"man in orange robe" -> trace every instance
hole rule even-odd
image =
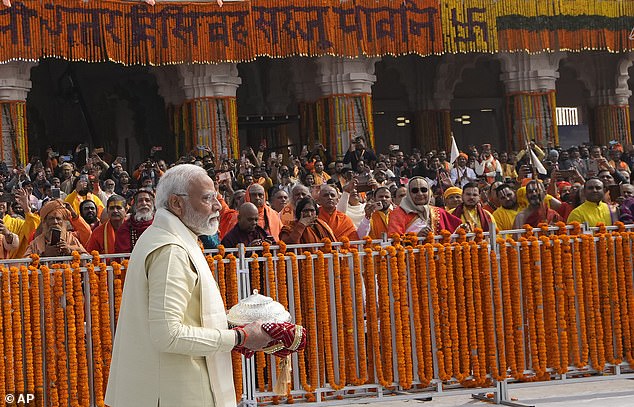
[[[237,219],[238,209],[245,200],[245,190],[241,189],[233,192],[231,200],[231,208],[219,194],[218,199],[221,205],[219,228],[218,232],[220,241],[235,225],[232,219]]]
[[[352,240],[358,240],[358,237],[356,229],[351,219],[345,214],[336,209],[339,199],[339,195],[335,188],[326,184],[321,186],[319,193],[318,202],[320,206],[318,217],[327,224],[329,225],[333,232],[337,241],[341,241],[344,236]]]
[[[291,193],[290,201],[286,205],[280,212],[280,218],[283,225],[288,226],[295,221],[295,211],[296,205],[299,200],[309,196],[310,193],[307,187],[301,184],[297,184],[292,188]]]
[[[279,214],[273,209],[266,205],[266,196],[264,188],[258,184],[252,184],[247,188],[245,196],[245,202],[252,202],[258,209],[259,215],[259,219],[258,223],[269,235],[273,237],[276,242],[279,241],[279,236],[282,226]],[[230,231],[237,223],[237,213],[235,213],[227,223],[225,228],[226,232]]]
[[[108,214],[108,221],[102,224],[95,229],[86,245],[86,249],[89,253],[95,250],[102,254],[111,254],[115,253],[115,240],[116,232],[124,221],[127,207],[125,198],[119,195],[113,194],[107,201],[106,209]]]

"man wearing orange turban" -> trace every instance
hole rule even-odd
[[[77,236],[72,232],[68,230],[67,224],[71,218],[71,213],[66,207],[64,203],[60,198],[47,202],[40,211],[41,222],[41,233],[28,245],[25,255],[36,254],[47,257],[60,256],[68,256],[74,251],[84,254],[87,253]],[[78,215],[75,224],[81,225],[82,221],[85,227],[89,232],[90,228]],[[53,231],[59,231],[59,239],[56,238],[57,233]]]

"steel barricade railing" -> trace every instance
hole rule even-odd
[[[307,307],[313,307],[316,313],[302,315],[302,322],[316,331],[308,351],[292,356],[293,374],[293,383],[289,394],[295,397],[302,397],[322,403],[337,403],[336,398],[372,396],[381,397],[388,392],[393,394],[412,385],[411,393],[430,392],[435,395],[470,392],[470,377],[479,380],[478,385],[493,385],[496,378],[503,383],[521,381],[534,376],[538,370],[544,375],[555,377],[573,377],[579,375],[608,371],[621,376],[632,369],[628,363],[631,354],[616,354],[633,348],[634,328],[634,290],[632,280],[632,238],[627,234],[615,234],[614,238],[604,235],[589,235],[597,231],[585,229],[579,237],[566,238],[570,242],[569,255],[572,260],[572,274],[568,276],[575,287],[565,286],[570,291],[565,298],[564,313],[573,311],[574,317],[579,357],[574,356],[569,346],[568,355],[573,362],[578,359],[577,366],[560,367],[534,365],[534,357],[540,357],[540,352],[534,353],[535,338],[539,346],[545,346],[546,332],[538,333],[536,322],[531,322],[531,317],[539,316],[533,308],[531,313],[526,309],[527,287],[524,280],[525,276],[545,276],[543,264],[553,264],[554,246],[561,248],[562,238],[555,236],[512,243],[499,235],[502,245],[477,242],[470,240],[460,243],[455,242],[446,244],[437,243],[433,246],[418,246],[393,252],[388,238],[373,241],[368,252],[364,250],[365,241],[345,243],[337,242],[331,244],[331,252],[324,253],[324,280],[315,275],[317,262],[320,257],[316,251],[324,248],[325,244],[311,245],[288,245],[284,254],[278,252],[279,246],[270,246],[271,257],[262,254],[262,248],[246,248],[241,245],[234,249],[225,249],[225,255],[222,261],[226,265],[235,260],[239,298],[245,298],[253,291],[253,265],[256,259],[250,255],[254,251],[259,253],[257,260],[260,265],[260,288],[262,293],[270,295],[273,288],[280,296],[280,290],[286,290],[289,311],[296,319],[299,315],[294,299],[300,296],[303,314],[307,312]],[[29,391],[34,385],[27,380],[27,366],[36,363],[27,357],[25,315],[25,295],[33,299],[33,286],[26,283],[26,279],[34,271],[38,272],[38,298],[40,302],[39,334],[42,339],[40,346],[42,357],[42,383],[50,383],[47,367],[53,363],[46,355],[47,346],[58,346],[59,338],[51,339],[50,332],[46,332],[48,320],[56,324],[52,332],[59,332],[58,326],[62,327],[68,317],[67,299],[70,294],[84,301],[84,310],[86,367],[91,405],[103,395],[103,388],[99,392],[94,382],[99,373],[93,360],[96,347],[91,334],[96,320],[106,312],[110,323],[108,330],[114,338],[117,301],[116,289],[123,282],[123,276],[115,275],[112,259],[125,259],[127,255],[100,256],[95,275],[101,275],[101,267],[106,267],[106,278],[97,279],[95,288],[88,275],[87,266],[92,257],[87,255],[80,256],[75,266],[79,265],[80,292],[68,292],[63,269],[51,268],[51,286],[62,283],[62,296],[51,298],[52,309],[45,313],[43,277],[40,268],[24,271],[30,259],[7,260],[0,263],[3,267],[18,267],[18,273],[13,275],[4,268],[0,271],[3,291],[2,312],[5,331],[7,327],[7,314],[12,323],[16,314],[11,314],[15,309],[13,304],[7,302],[5,295],[12,296],[16,285],[8,284],[17,275],[18,300],[21,319],[17,321],[21,331],[15,338],[21,338],[23,354],[21,364],[25,382],[24,390],[14,384],[15,390]],[[472,304],[468,307],[467,299],[458,297],[458,283],[463,285],[463,295],[467,295],[464,288],[468,287],[464,280],[464,273],[468,268],[466,262],[466,249],[478,256],[478,261],[488,258],[491,265],[495,259],[498,268],[489,265],[488,272],[478,268],[478,276],[489,280],[480,280],[479,292],[487,298],[480,298],[480,311],[476,314],[483,318],[481,327],[466,324],[467,330],[475,330],[478,350],[485,325],[496,332],[484,337],[484,348],[490,352],[484,355],[487,368],[483,371],[473,371],[473,344],[469,342],[472,338],[466,339],[468,355],[464,354],[463,346],[449,345],[447,339],[455,339],[455,331],[464,332],[457,324],[457,318],[472,317],[470,310],[474,305],[476,292],[472,276],[472,293],[469,297]],[[270,355],[263,360],[261,356],[243,360],[241,372],[244,403],[266,402],[276,396],[268,389],[276,377],[276,358]],[[611,356],[613,360],[607,360],[603,368],[597,368],[588,339],[582,341],[581,332],[594,333],[582,320],[591,321],[592,317],[581,312],[587,309],[593,309],[594,323],[612,325],[612,332],[603,333],[604,356]],[[520,311],[513,325],[521,334],[515,338],[500,337],[500,323],[505,324],[510,313],[503,301],[518,289],[514,304]],[[506,345],[511,343],[524,358],[517,358],[516,363],[525,367],[513,377],[498,372],[497,378],[493,367],[509,367],[506,358],[501,359]],[[365,266],[370,264],[374,269],[374,294],[377,320],[368,317],[368,274],[373,272]],[[588,287],[597,289],[599,297],[593,299],[590,307],[578,290],[584,286],[583,276],[590,276],[593,282]],[[382,348],[391,344],[391,360],[380,360],[385,373],[393,372],[392,380],[387,383],[385,376],[381,385],[377,360],[390,353]],[[580,255],[584,248],[596,252],[599,247],[605,254],[597,253],[592,269],[594,274],[587,274],[589,265]],[[73,261],[72,257],[38,259],[40,266]],[[539,292],[542,299],[541,308],[545,308],[544,297],[552,293],[542,280],[540,289],[530,295],[534,300]],[[509,270],[517,270],[516,286],[505,290],[503,279],[510,277]],[[434,285],[428,273],[425,285],[420,279],[421,271],[430,272],[432,263],[438,272]],[[107,296],[108,302],[105,308],[101,297],[97,308],[91,307],[94,302],[92,291],[96,288],[100,296]],[[278,279],[282,260],[286,266],[286,283],[281,285]],[[554,270],[553,273],[554,294],[558,295],[562,283]],[[64,330],[60,344],[70,349],[68,328]],[[294,279],[292,274],[294,261],[290,253],[295,251],[301,254],[296,254],[298,276]],[[397,332],[397,319],[403,325],[410,327],[405,336]],[[608,279],[601,279],[602,267],[607,259],[609,275]],[[302,295],[302,281],[310,282],[313,290]],[[609,295],[612,288],[618,290],[619,296],[612,298],[606,303],[603,296]],[[211,264],[218,281],[225,281],[227,276],[219,277],[219,268]],[[319,315],[328,315],[329,329],[324,327]],[[372,335],[377,329],[380,341],[376,350]],[[420,331],[415,325],[422,324],[428,327],[429,335]],[[548,304],[561,305],[561,295],[554,300],[548,299]],[[461,358],[469,358],[470,369],[465,370]],[[335,263],[339,263],[339,270],[348,273],[337,277]],[[429,315],[427,321],[418,322],[423,311]],[[440,267],[446,267],[451,258],[453,269],[441,271]],[[55,313],[58,308],[62,310],[62,321],[58,320]],[[540,317],[552,320],[552,312],[548,311]],[[449,360],[445,354],[451,350],[451,370],[447,368]],[[54,397],[47,391],[41,391],[41,398]],[[358,377],[365,369],[368,373],[366,381]],[[454,351],[459,353],[457,358],[459,369],[455,369]],[[305,270],[311,265],[313,274],[308,278]],[[109,349],[98,347],[109,359]],[[465,338],[458,336],[458,345],[464,345]],[[354,361],[354,366],[345,371],[348,361]],[[325,345],[329,343],[330,356],[326,357]],[[629,339],[626,338],[626,319],[629,324]],[[338,332],[342,326],[346,327],[345,336]],[[421,357],[419,348],[422,344],[426,348]],[[463,261],[461,271],[457,267],[457,260]],[[428,299],[426,304],[421,303],[425,292]],[[414,286],[418,291],[418,303],[415,300]],[[342,301],[337,309],[337,292]],[[574,330],[567,319],[565,328]],[[343,374],[348,377],[345,383],[340,383]],[[561,344],[561,334],[553,333]],[[609,322],[604,316],[604,311],[610,314]],[[498,385],[497,391],[502,393],[505,388]],[[100,382],[105,386],[106,377],[102,376]],[[453,308],[457,314],[445,314]],[[493,317],[484,313],[485,309],[493,313]],[[323,337],[328,330],[331,334],[330,338]],[[486,345],[493,338],[495,346]],[[522,256],[528,256],[529,262],[524,262]],[[236,259],[229,259],[227,254],[233,254]],[[623,256],[620,260],[614,256],[619,253]],[[409,338],[409,345],[403,342],[404,338]],[[399,281],[392,280],[398,273]],[[515,259],[514,266],[508,257]],[[463,272],[462,281],[457,277]],[[227,290],[226,283],[220,290]],[[530,252],[534,245],[538,250]],[[217,250],[205,253],[217,254]],[[504,345],[498,349],[498,341]],[[554,320],[559,324],[558,314]],[[29,337],[34,337],[34,332],[30,332]],[[489,239],[497,238],[494,233]],[[298,278],[301,286],[295,284]],[[618,363],[610,363],[618,360],[624,360]],[[467,309],[464,314],[460,307]],[[607,228],[609,232],[617,228]],[[455,292],[450,291],[450,283]],[[314,362],[307,357],[315,357]],[[264,380],[264,390],[260,389]],[[11,390],[6,385],[4,391]],[[308,257],[303,253],[309,250]],[[559,266],[562,273],[567,272]],[[415,397],[403,395],[396,397]],[[424,259],[425,267],[420,264]],[[399,258],[399,252],[405,255]],[[449,332],[445,331],[449,323]],[[67,381],[71,385],[70,375]],[[453,388],[449,393],[447,387]],[[597,314],[596,307],[601,311]],[[615,279],[620,283],[615,285]],[[407,377],[402,377],[403,371]],[[349,393],[354,390],[354,396]],[[442,254],[443,260],[438,259]]]

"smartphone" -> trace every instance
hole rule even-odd
[[[51,198],[55,199],[59,199],[61,198],[60,189],[61,188],[57,188],[53,187],[52,189],[51,187]]]
[[[223,172],[218,174],[218,180],[219,182],[227,180],[231,180],[232,178],[231,172],[227,171],[228,172]]]
[[[198,145],[197,148],[197,149],[201,151],[205,151],[206,149],[206,147],[202,145]]]
[[[154,146],[152,147],[154,151],[162,151],[162,146]]]
[[[118,157],[119,163],[123,164],[121,165],[126,164],[127,160],[127,158],[125,157]]]
[[[588,175],[593,176],[597,175],[599,172],[599,165],[598,160],[594,159],[589,159],[588,164]]]
[[[99,154],[104,153],[104,148],[100,147],[98,148],[96,148],[92,151],[96,154]]]
[[[50,245],[52,246],[56,245],[60,242],[61,238],[61,230],[59,229],[51,229],[51,234]]]
[[[59,157],[61,161],[66,162],[70,161],[72,160],[72,156],[68,155],[63,155]]]

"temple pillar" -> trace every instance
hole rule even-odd
[[[26,113],[26,99],[32,85],[30,78],[30,70],[36,64],[28,62],[8,62],[0,65],[0,99],[1,119],[0,160],[4,161],[9,168],[19,164],[25,165],[29,162],[28,151],[27,118]]]
[[[587,60],[581,65],[583,70],[580,74],[580,78],[588,88],[589,92],[588,105],[591,111],[590,136],[591,142],[596,145],[608,145],[609,141],[616,140],[623,145],[632,143],[630,123],[629,104],[629,97],[633,94],[628,85],[629,75],[629,69],[632,64],[633,53],[625,57],[614,55],[595,57],[591,60]]]
[[[179,89],[182,89],[184,101],[174,112],[174,128],[175,134],[181,134],[182,148],[185,153],[195,149],[199,146],[209,146],[216,157],[229,157],[238,158],[240,153],[237,118],[236,91],[241,82],[235,63],[222,63],[212,65],[208,64],[177,65]]]
[[[301,150],[301,145],[312,145],[320,143],[326,146],[330,143],[325,139],[326,133],[321,131],[319,126],[321,89],[317,85],[315,78],[317,75],[317,66],[314,59],[306,58],[294,58],[291,63],[292,85],[293,92],[297,105],[300,119],[299,128],[299,142],[300,146],[296,152],[298,155]]]
[[[379,59],[362,57],[353,59],[347,59],[327,56],[317,58],[317,84],[320,88],[322,97],[318,103],[317,109],[320,138],[326,141],[324,145],[332,151],[334,156],[343,156],[348,149],[350,141],[353,136],[363,136],[366,140],[367,145],[374,149],[374,129],[372,111],[372,103],[371,88],[376,80],[374,73],[374,65]]]
[[[562,52],[533,54],[519,53],[502,53],[498,55],[502,63],[502,72],[500,78],[506,86],[507,124],[507,146],[512,149],[521,149],[529,141],[535,141],[545,146],[558,146],[559,141],[555,110],[556,106],[556,81],[559,76],[558,70],[560,60],[566,55]]]

